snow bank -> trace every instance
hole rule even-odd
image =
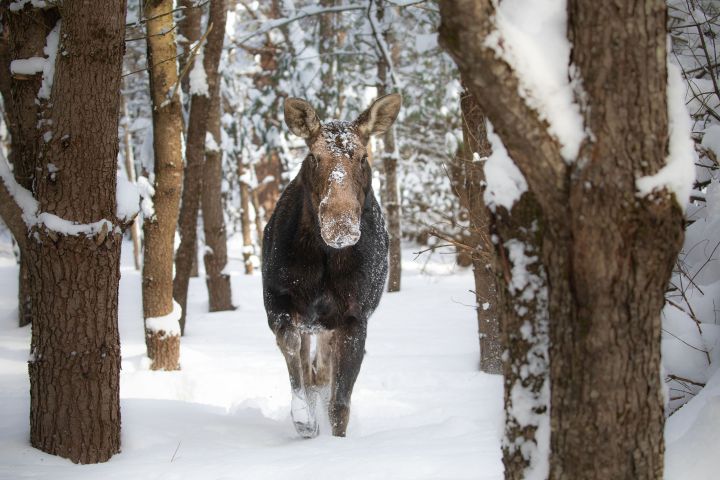
[[[717,454],[717,447],[720,442],[720,372],[718,370],[699,394],[670,417],[666,423],[665,432],[666,445],[665,480],[706,479],[716,478],[720,468],[720,458]]]
[[[575,102],[575,89],[580,89],[579,85],[571,83],[572,73],[570,65],[570,55],[571,47],[566,34],[567,13],[565,1],[549,0],[504,0],[497,5],[494,20],[496,29],[485,40],[485,45],[495,51],[496,55],[511,66],[519,83],[519,93],[529,106],[536,111],[541,119],[548,122],[550,133],[560,142],[562,155],[566,162],[574,162],[585,135],[584,124],[579,105]]]
[[[145,326],[146,330],[156,333],[164,332],[164,336],[179,336],[181,333],[179,322],[182,312],[182,308],[173,298],[173,309],[169,314],[159,317],[149,317],[145,319]]]
[[[667,96],[669,127],[669,153],[665,161],[665,165],[656,174],[637,178],[636,183],[638,197],[645,197],[654,191],[665,188],[674,194],[679,205],[684,208],[688,204],[691,190],[696,174],[695,170],[696,154],[691,136],[691,119],[685,105],[685,93],[686,85],[681,76],[680,68],[671,61],[668,61],[668,75]]]
[[[487,187],[484,193],[484,200],[489,209],[494,212],[498,206],[502,207],[510,211],[513,205],[528,188],[525,178],[509,156],[501,140],[494,132],[491,123],[487,120],[487,128],[488,138],[492,147],[492,154],[487,159],[481,159],[475,153],[475,161],[484,161],[484,171]]]

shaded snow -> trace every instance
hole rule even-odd
[[[46,45],[44,48],[44,52],[47,57],[43,66],[43,76],[42,83],[37,95],[39,99],[49,99],[51,94],[54,79],[57,53],[59,44],[59,40],[61,25],[61,20],[58,20],[53,28],[48,34],[46,40]]]
[[[29,57],[31,58],[14,60],[10,63],[10,69],[12,74],[32,75],[42,72],[45,66],[46,59],[42,57]]]
[[[484,200],[487,206],[494,212],[497,206],[503,207],[510,211],[513,205],[528,188],[525,178],[509,156],[501,140],[494,132],[492,126],[488,120],[487,125],[488,138],[492,147],[492,154],[484,160],[484,171],[487,187],[484,193]]]
[[[181,372],[154,372],[147,369],[140,296],[141,274],[133,269],[130,244],[124,244],[119,319],[122,348],[121,392],[122,422],[122,451],[105,464],[83,466],[40,452],[29,445],[29,394],[27,370],[30,328],[16,328],[16,266],[0,259],[0,405],[0,478],[52,478],[58,480],[153,478],[192,479],[274,479],[289,477],[295,480],[333,478],[354,479],[389,478],[401,480],[473,479],[499,480],[503,478],[499,439],[502,429],[502,378],[477,372],[477,323],[473,305],[472,274],[468,269],[454,276],[441,255],[424,265],[425,257],[413,263],[411,251],[404,251],[402,292],[384,296],[369,325],[366,356],[353,394],[351,418],[346,439],[323,434],[312,440],[299,439],[290,420],[291,391],[285,362],[269,329],[262,303],[260,275],[244,276],[240,241],[233,239],[229,253],[233,296],[241,307],[233,312],[208,313],[204,278],[191,278],[186,336],[182,337]]]

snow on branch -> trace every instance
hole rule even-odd
[[[576,90],[581,96],[579,82],[570,80],[578,74],[570,65],[571,46],[567,38],[567,10],[565,1],[547,0],[506,0],[497,4],[493,20],[496,29],[485,38],[485,46],[492,49],[496,55],[511,66],[519,82],[519,92],[529,107],[536,111],[540,119],[548,123],[550,134],[560,142],[562,158],[569,163],[576,159],[580,146],[586,135],[580,107],[575,100]]]
[[[271,21],[264,22],[262,27],[240,38],[236,43],[240,45],[257,36],[262,35],[276,28],[279,28],[293,22],[307,17],[329,13],[333,13],[356,10],[363,10],[368,8],[368,4],[360,5],[348,5],[328,7],[313,6],[300,9],[294,16],[275,19]]]
[[[637,194],[641,197],[647,196],[656,190],[666,189],[674,194],[679,205],[684,208],[688,204],[693,183],[696,175],[695,166],[697,155],[691,135],[691,120],[685,104],[685,83],[682,78],[680,68],[672,61],[668,59],[668,71],[667,102],[669,126],[669,146],[665,164],[659,171],[652,175],[644,176],[636,179]]]
[[[375,10],[375,15],[373,15],[372,6],[375,0],[370,0],[368,7],[367,17],[373,33],[374,38],[378,47],[379,51],[383,58],[388,68],[393,84],[396,88],[400,88],[400,84],[396,76],[394,67],[387,43],[385,41],[382,37],[380,27],[377,22],[377,10]]]

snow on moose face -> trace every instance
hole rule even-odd
[[[313,207],[316,213],[321,237],[329,247],[339,249],[355,245],[361,237],[361,217],[366,197],[370,192],[371,174],[366,147],[370,136],[384,133],[392,124],[397,116],[401,103],[400,94],[390,94],[377,99],[354,122],[334,121],[321,124],[313,108],[305,100],[289,98],[285,101],[285,120],[293,133],[304,138],[310,150],[301,170],[302,181],[310,188]]]

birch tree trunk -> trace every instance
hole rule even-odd
[[[116,174],[118,147],[119,96],[124,45],[125,1],[98,0],[91,9],[80,0],[67,0],[62,3],[61,18],[52,27],[58,29],[58,52],[73,52],[69,55],[57,55],[49,99],[40,94],[40,121],[35,133],[36,157],[33,162],[37,167],[33,188],[40,216],[30,224],[33,241],[24,241],[28,233],[23,221],[21,208],[9,194],[7,177],[0,181],[0,212],[29,257],[30,292],[33,309],[31,357],[28,363],[30,382],[30,442],[35,447],[80,463],[94,463],[108,460],[120,447],[119,375],[120,353],[117,318],[120,252],[123,226],[116,217]],[[23,202],[25,215],[33,215],[27,202]],[[14,30],[10,36],[23,34]]]
[[[226,231],[221,194],[222,194],[222,152],[220,148],[221,136],[219,92],[219,88],[216,88],[210,103],[207,140],[212,139],[211,145],[205,144],[205,161],[203,169],[202,196],[202,206],[203,224],[206,248],[204,254],[204,260],[209,300],[209,312],[233,310],[230,276],[224,272],[227,262],[227,248]]]
[[[154,193],[153,197],[154,215],[144,220],[144,258],[142,278],[143,311],[147,352],[153,370],[179,370],[180,338],[179,309],[175,307],[173,299],[173,258],[175,227],[178,219],[183,172],[182,145],[182,111],[179,96],[173,93],[178,81],[178,68],[176,62],[160,62],[161,59],[173,58],[177,49],[175,37],[173,15],[167,14],[173,10],[173,0],[147,0],[144,7],[145,18],[152,19],[147,21],[147,53],[151,94],[153,107]]]
[[[645,197],[636,196],[636,177],[655,174],[664,164],[668,146],[666,5],[664,1],[620,2],[609,8],[604,3],[587,0],[568,0],[568,35],[571,45],[570,63],[575,68],[584,88],[581,113],[585,128],[594,133],[583,142],[574,162],[566,162],[545,121],[519,97],[517,74],[483,41],[493,30],[494,4],[488,0],[441,1],[441,42],[457,63],[466,84],[492,122],[509,153],[527,181],[531,204],[510,215],[513,224],[533,225],[523,236],[509,230],[497,229],[503,291],[511,297],[503,316],[525,318],[515,331],[508,330],[508,362],[505,367],[507,416],[504,455],[506,478],[523,478],[531,467],[548,462],[546,476],[555,479],[657,479],[663,476],[663,428],[664,414],[660,368],[660,313],[669,276],[683,239],[682,209],[667,188]],[[531,283],[519,286],[511,271],[522,260],[529,261]],[[523,379],[522,366],[535,369]],[[549,391],[545,391],[544,374],[549,375]],[[522,298],[534,298],[532,305],[521,303]],[[522,395],[528,401],[512,403]],[[530,296],[517,297],[527,289]]]
[[[174,281],[173,296],[182,308],[182,314],[180,322],[181,329],[184,333],[186,318],[187,296],[193,257],[197,258],[196,246],[197,236],[197,220],[202,184],[203,167],[205,152],[205,143],[210,105],[210,98],[219,87],[218,74],[218,67],[224,39],[227,9],[225,0],[211,0],[208,21],[208,28],[212,27],[203,50],[202,62],[198,59],[193,69],[203,67],[207,80],[207,89],[200,87],[194,91],[190,85],[191,107],[186,145],[186,163],[179,226],[181,241],[175,260],[176,272]]]

